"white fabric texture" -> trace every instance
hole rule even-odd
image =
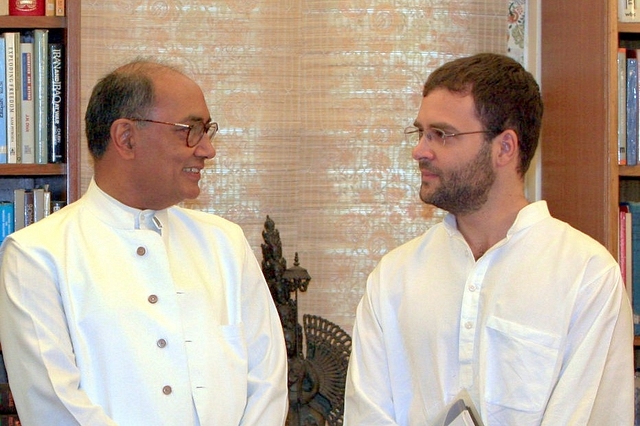
[[[397,248],[384,257],[369,277],[365,294],[357,310],[346,392],[345,425],[429,425],[462,388],[468,389],[485,425],[633,425],[633,335],[631,310],[617,263],[600,244],[566,224],[551,217],[545,201],[538,201],[522,209],[506,237],[476,261],[469,247],[456,227],[455,217],[450,215],[423,235]]]
[[[283,424],[287,410],[286,354],[280,321],[259,265],[239,226],[214,215],[173,207],[158,212],[130,209],[103,193],[92,180],[87,192],[79,201],[8,237],[2,247],[2,273],[0,279],[0,336],[11,386],[21,419],[24,425],[232,425]]]

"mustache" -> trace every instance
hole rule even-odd
[[[429,160],[419,160],[418,164],[420,170],[423,170],[433,174],[440,175],[441,171],[437,168],[433,166]]]

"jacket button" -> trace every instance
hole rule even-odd
[[[160,348],[162,348],[166,347],[167,343],[165,339],[159,339],[157,342],[157,346]]]
[[[165,385],[162,390],[163,394],[168,395],[172,393],[172,389],[171,386]]]
[[[142,256],[144,256],[146,253],[146,249],[143,247],[138,247],[136,251],[137,255]]]
[[[157,303],[158,299],[159,298],[155,295],[150,295],[148,298],[148,302],[152,304],[153,304]]]

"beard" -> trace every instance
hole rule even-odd
[[[434,167],[427,161],[420,161],[420,168],[425,169],[439,177],[439,186],[430,191],[430,184],[422,183],[420,190],[420,197],[423,202],[430,204],[456,215],[466,214],[479,210],[486,202],[491,188],[496,178],[492,165],[491,143],[483,143],[481,150],[473,159],[453,170],[447,171]]]

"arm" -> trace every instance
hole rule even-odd
[[[371,425],[396,425],[392,394],[391,390],[387,356],[383,336],[383,330],[375,313],[372,292],[372,284],[374,280],[372,275],[369,279],[365,293],[357,308],[356,317],[353,334],[352,347],[346,383],[345,395],[344,426]]]
[[[248,366],[247,401],[241,424],[246,425],[284,425],[287,414],[288,395],[287,382],[287,362],[284,338],[282,328],[278,314],[259,265],[247,242],[246,246],[243,279],[243,293],[242,297],[243,313],[247,336]]]
[[[568,348],[559,380],[552,394],[543,418],[542,425],[599,425],[606,424],[633,425],[634,389],[633,348],[633,330],[631,309],[616,265],[610,270],[583,289],[577,302],[577,307],[568,337]]]
[[[101,407],[95,406],[80,388],[80,372],[75,364],[73,349],[67,326],[64,309],[56,280],[56,266],[47,254],[31,254],[24,249],[10,236],[2,247],[2,261],[0,279],[0,335],[3,353],[16,405],[23,424],[72,425],[116,425],[105,414]]]

